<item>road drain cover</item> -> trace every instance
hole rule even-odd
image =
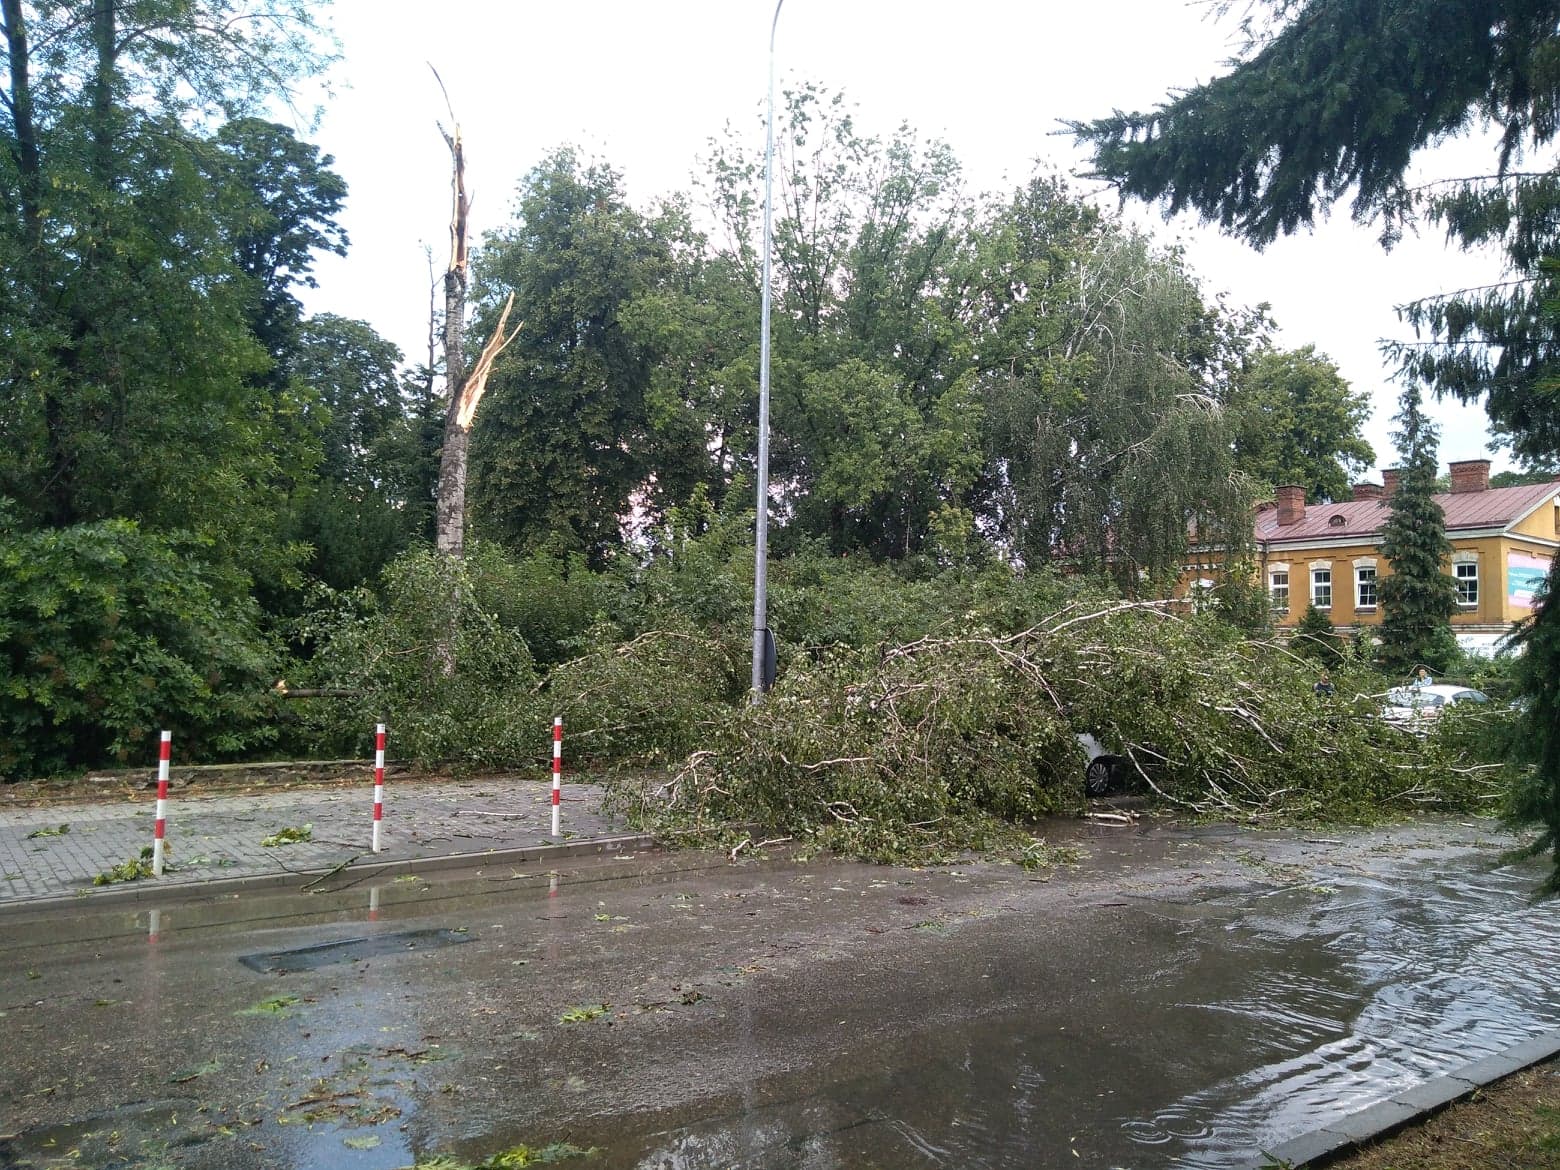
[[[252,970],[263,973],[286,973],[306,971],[338,963],[355,962],[372,957],[434,948],[471,941],[470,935],[446,929],[425,929],[373,935],[281,951],[241,956],[239,962]]]

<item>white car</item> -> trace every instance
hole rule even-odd
[[[1465,702],[1484,704],[1490,701],[1487,695],[1473,688],[1443,684],[1429,684],[1394,688],[1387,693],[1381,717],[1389,722],[1409,727],[1421,725],[1427,720],[1438,716],[1443,708]]]

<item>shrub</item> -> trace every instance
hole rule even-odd
[[[457,561],[423,549],[405,553],[384,570],[378,595],[362,591],[338,596],[337,609],[319,615],[313,634],[321,646],[314,665],[322,684],[354,693],[337,705],[310,710],[322,736],[343,751],[365,752],[375,722],[384,721],[392,728],[394,755],[426,762],[451,760],[486,767],[512,766],[545,755],[547,718],[536,695],[538,678],[530,651],[518,631],[504,625],[492,608],[496,564],[508,564],[480,555]]]
[[[258,616],[251,602],[221,600],[199,560],[175,539],[144,532],[131,521],[111,520],[61,529],[0,534],[0,645],[4,646],[5,677],[0,687],[0,775],[11,778],[45,775],[90,766],[155,761],[158,730],[173,730],[180,759],[229,758],[270,741],[268,688],[276,670],[273,654],[258,632]]]
[[[599,629],[597,641],[586,654],[552,670],[542,691],[549,711],[564,718],[571,752],[597,762],[639,763],[680,758],[704,742],[712,727],[740,701],[748,686],[748,646],[733,638],[724,641],[686,629],[650,630],[622,644],[612,640],[610,628]]]
[[[1342,641],[1327,616],[1313,604],[1309,604],[1306,609],[1294,632],[1291,645],[1294,652],[1312,660],[1329,669],[1337,666],[1344,658]]]
[[[580,554],[560,558],[538,552],[518,562],[507,559],[496,545],[481,543],[474,545],[467,553],[467,578],[473,588],[477,605],[505,629],[522,638],[538,666],[544,668],[577,656],[589,646],[592,632],[611,596],[612,582],[591,572]]]

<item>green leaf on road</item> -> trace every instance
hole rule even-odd
[[[287,1009],[297,1004],[300,999],[296,996],[280,996],[264,1000],[250,1007],[242,1009],[234,1014],[242,1016],[262,1016],[267,1015],[282,1016],[287,1014]]]
[[[222,1066],[220,1060],[214,1059],[203,1064],[176,1072],[169,1078],[169,1082],[175,1084],[183,1084],[203,1076],[219,1071]]]

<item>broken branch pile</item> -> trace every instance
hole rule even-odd
[[[1018,828],[1044,815],[1082,808],[1085,755],[1075,735],[1087,731],[1124,759],[1139,783],[1188,813],[1259,819],[1371,819],[1396,810],[1469,807],[1487,796],[1491,782],[1456,765],[1435,737],[1415,738],[1381,722],[1365,676],[1340,675],[1338,695],[1326,700],[1311,693],[1312,671],[1278,644],[1248,640],[1220,622],[1172,615],[1155,602],[1072,606],[1014,635],[976,629],[884,649],[838,648],[792,665],[765,703],[733,710],[711,728],[710,742],[684,760],[669,781],[647,787],[625,779],[618,805],[649,826],[720,839],[728,826],[744,825],[855,856],[887,860],[944,856],[964,849],[1008,847],[1028,838]]]

